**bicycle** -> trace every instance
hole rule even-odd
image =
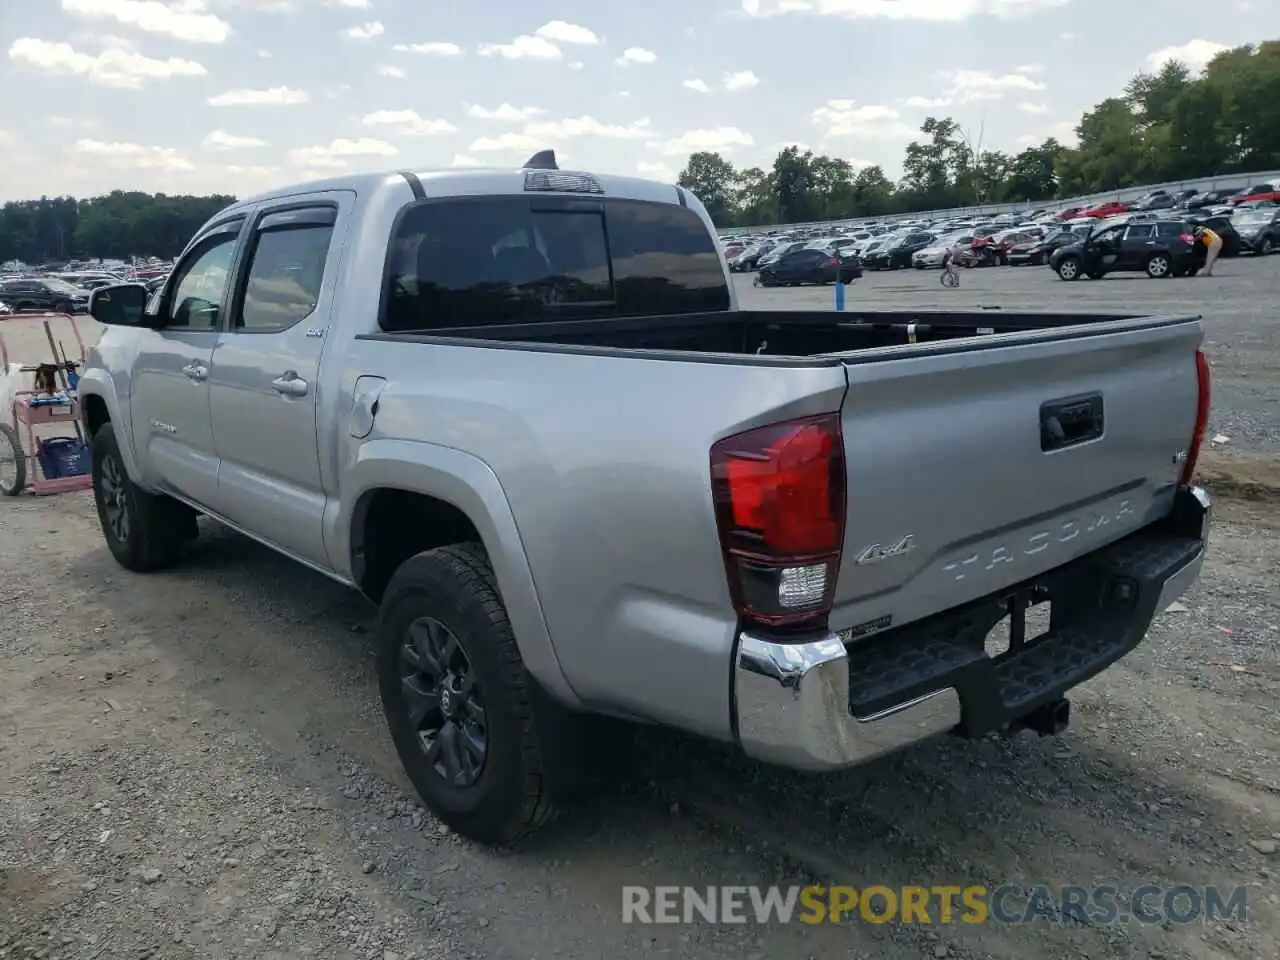
[[[960,285],[960,274],[952,268],[944,268],[940,278],[940,282],[944,287],[951,288],[958,288]]]

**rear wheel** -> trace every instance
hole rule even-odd
[[[407,560],[396,572],[383,597],[378,626],[378,673],[382,703],[397,752],[414,787],[432,812],[461,835],[488,845],[505,842],[544,824],[553,817],[552,783],[564,769],[552,752],[561,739],[553,728],[559,708],[550,704],[525,669],[489,562],[479,544],[461,544],[424,552]]]
[[[1065,281],[1073,281],[1078,280],[1082,272],[1082,265],[1080,260],[1073,256],[1066,256],[1058,264],[1056,270],[1060,278]]]
[[[1146,262],[1145,269],[1148,276],[1154,279],[1162,279],[1172,276],[1172,263],[1170,257],[1163,253],[1157,253],[1150,256]]]
[[[1271,239],[1268,237],[1264,237],[1260,242],[1257,249],[1257,253],[1262,256],[1269,255],[1273,249],[1273,245]]]

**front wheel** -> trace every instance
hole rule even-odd
[[[1082,265],[1078,258],[1069,256],[1062,259],[1057,266],[1056,271],[1063,281],[1073,281],[1078,280],[1081,275],[1081,269]]]
[[[478,544],[461,544],[420,553],[400,565],[382,598],[377,637],[380,694],[389,728],[404,770],[431,812],[461,835],[485,844],[503,843],[541,826],[554,816],[551,782],[560,769],[551,752],[558,740],[547,729],[553,710],[526,671],[488,559]]]
[[[149,572],[169,566],[177,559],[184,544],[197,535],[196,513],[185,505],[167,496],[147,493],[135,485],[127,474],[112,423],[108,422],[99,429],[92,439],[92,483],[96,507],[104,537],[113,556],[120,565],[134,572]]]
[[[1268,237],[1264,237],[1260,242],[1257,250],[1257,254],[1263,256],[1269,255],[1273,249],[1273,245],[1271,239]]]

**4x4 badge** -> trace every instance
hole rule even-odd
[[[855,562],[860,565],[876,563],[904,555],[914,549],[914,539],[912,534],[907,534],[895,543],[887,546],[878,543],[867,546],[857,554]]]

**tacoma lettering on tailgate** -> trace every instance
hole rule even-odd
[[[944,566],[944,572],[953,573],[956,581],[965,579],[967,574],[996,569],[1000,565],[1014,563],[1023,557],[1034,556],[1075,540],[1082,535],[1088,536],[1134,513],[1132,502],[1126,499],[1122,501],[1113,509],[1101,512],[1097,511],[1053,522],[1050,527],[1038,530],[1017,540],[980,550]]]

